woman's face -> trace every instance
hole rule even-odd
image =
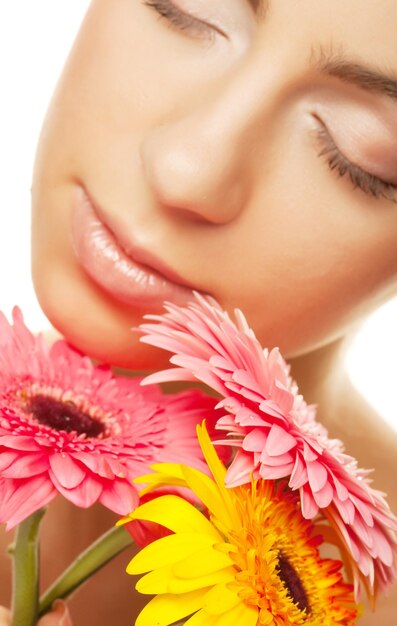
[[[53,324],[71,341],[92,356],[126,367],[156,367],[153,349],[140,345],[130,329],[140,323],[143,313],[160,311],[163,298],[186,304],[193,289],[213,295],[225,309],[241,308],[264,345],[278,345],[289,358],[312,350],[344,334],[354,322],[397,291],[397,82],[396,0],[275,0],[266,7],[247,0],[93,0],[50,106],[39,145],[33,181],[33,274],[39,300]]]

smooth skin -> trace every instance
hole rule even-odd
[[[183,277],[194,288],[214,296],[226,310],[242,309],[263,345],[279,347],[292,366],[292,373],[307,401],[319,404],[318,417],[365,467],[375,467],[375,486],[388,493],[391,505],[397,512],[397,496],[395,487],[397,436],[353,389],[343,368],[344,356],[356,329],[366,316],[397,293],[397,100],[393,85],[397,75],[396,0],[276,0],[268,4],[246,0],[164,0],[155,8],[140,0],[93,0],[57,87],[42,130],[33,177],[33,277],[39,301],[52,323],[66,338],[93,357],[130,370],[155,369],[164,364],[164,355],[139,343],[130,329],[141,322],[143,311],[112,298],[88,277],[76,258],[71,239],[73,197],[80,184],[98,201],[107,219]],[[136,609],[127,578],[114,564],[101,582],[82,591],[80,604],[73,611],[76,626],[109,624],[108,604],[118,611],[117,624],[130,624]],[[367,612],[359,624],[393,626],[397,609],[396,589],[387,600],[380,600],[375,614]],[[110,523],[105,512],[85,512],[93,526],[86,533],[98,534],[97,516]],[[55,538],[50,537],[44,553],[47,573],[56,568],[50,557]],[[63,525],[65,555],[77,541]],[[160,17],[159,7],[173,16]],[[68,510],[70,521],[80,513]],[[65,516],[66,505],[61,503],[58,510]]]

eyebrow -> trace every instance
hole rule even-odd
[[[312,50],[312,60],[315,66],[321,73],[338,78],[342,81],[356,86],[372,93],[386,96],[397,102],[397,78],[373,67],[367,66],[349,58],[342,53],[336,53],[332,51],[327,51],[322,47],[317,50]]]

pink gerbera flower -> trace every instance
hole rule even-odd
[[[146,472],[151,463],[164,461],[193,464],[198,468],[204,468],[194,428],[204,411],[210,423],[214,424],[214,400],[197,390],[166,396],[158,389],[142,390],[137,379],[115,376],[107,366],[94,367],[90,360],[61,340],[48,349],[41,337],[34,337],[24,324],[21,312],[15,308],[12,327],[0,313],[0,522],[11,528],[48,503],[59,493],[79,507],[89,507],[97,501],[118,514],[125,514],[134,509],[138,502],[137,488],[132,484],[132,479]]]
[[[373,593],[378,588],[384,589],[396,578],[395,561],[397,520],[390,511],[381,493],[371,488],[367,476],[368,472],[358,469],[356,461],[345,454],[341,441],[329,439],[326,430],[315,420],[315,408],[306,404],[289,374],[289,368],[276,348],[271,351],[263,350],[241,312],[236,310],[236,324],[211,298],[204,298],[196,294],[196,302],[184,309],[167,303],[165,315],[146,317],[154,323],[142,324],[141,329],[145,335],[141,341],[166,349],[174,354],[169,361],[178,367],[148,376],[143,383],[201,380],[223,397],[216,407],[222,412],[217,422],[218,428],[227,432],[226,443],[237,448],[235,458],[227,473],[226,482],[228,486],[237,486],[259,477],[276,480],[288,478],[291,490],[299,490],[302,513],[305,518],[314,519],[320,510],[344,543],[358,592],[361,578]]]

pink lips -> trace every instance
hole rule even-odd
[[[72,238],[74,250],[80,265],[96,284],[115,299],[132,306],[141,308],[153,306],[160,307],[165,300],[174,302],[180,305],[186,304],[192,300],[192,289],[178,282],[175,274],[169,269],[158,261],[149,253],[136,247],[130,241],[128,247],[128,255],[121,247],[113,232],[102,222],[89,198],[80,186],[75,196],[72,220]],[[152,264],[158,266],[154,270]],[[145,265],[141,260],[145,259]]]

